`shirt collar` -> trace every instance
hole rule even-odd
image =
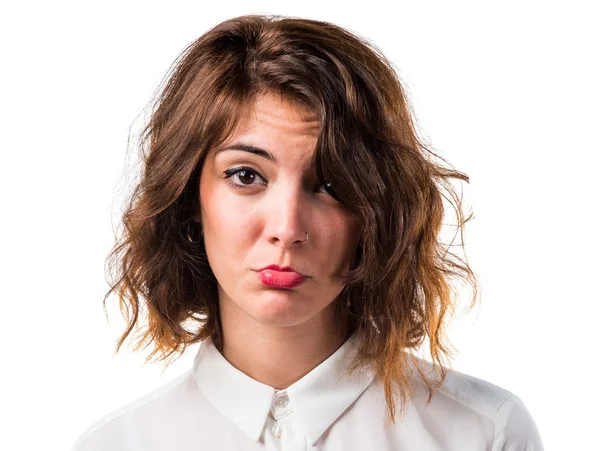
[[[272,387],[256,381],[234,367],[224,358],[208,337],[201,342],[199,350],[194,361],[193,376],[201,392],[216,408],[220,412],[254,441],[258,441],[267,418],[275,391]]]
[[[286,389],[291,402],[295,404],[295,413],[299,425],[303,430],[309,442],[314,445],[321,436],[333,423],[360,395],[370,384],[374,377],[374,372],[366,368],[360,368],[348,376],[345,372],[358,351],[356,338],[351,337],[327,359],[299,380]],[[194,361],[193,376],[201,392],[220,412],[254,441],[258,441],[261,435],[276,393],[275,389],[251,378],[231,365],[216,348],[210,339],[204,339]]]
[[[298,422],[303,428],[309,443],[314,446],[321,436],[350,405],[354,403],[361,394],[372,383],[375,373],[367,367],[361,367],[349,375],[345,373],[356,355],[358,350],[357,337],[353,336],[348,339],[336,352],[306,375],[287,389],[290,399],[295,403]]]

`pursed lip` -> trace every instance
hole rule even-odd
[[[258,271],[269,269],[282,272],[294,272],[301,276],[306,277],[308,277],[288,266],[284,266],[282,267],[278,265],[273,264],[268,266],[267,266],[260,269]]]
[[[281,267],[277,265],[271,265],[260,269],[262,270],[257,271],[258,278],[263,285],[265,286],[282,289],[293,289],[304,283],[307,277],[293,270],[289,267]]]

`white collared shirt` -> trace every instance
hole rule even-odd
[[[287,389],[278,390],[254,380],[231,365],[208,339],[202,343],[190,371],[140,399],[108,415],[93,425],[78,439],[71,451],[132,451],[273,450],[296,451],[307,450],[350,451],[357,450],[482,451],[543,451],[542,445],[536,425],[521,400],[511,393],[488,382],[451,370],[443,385],[426,407],[426,391],[417,392],[407,407],[403,417],[388,425],[385,398],[382,385],[369,369],[353,373],[351,377],[341,377],[357,350],[351,337],[329,358]]]

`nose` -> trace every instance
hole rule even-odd
[[[302,192],[299,190],[290,187],[274,190],[273,195],[267,201],[269,205],[265,212],[265,231],[269,240],[272,244],[287,248],[302,245],[306,240],[306,233],[310,233],[307,225],[310,218],[310,208]]]

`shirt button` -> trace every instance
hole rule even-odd
[[[282,397],[278,397],[275,401],[275,405],[280,408],[284,408],[288,405],[289,401],[289,398],[286,396],[280,396]]]
[[[279,438],[282,436],[283,432],[283,430],[278,426],[273,426],[275,427],[271,428],[271,433],[275,438]]]

